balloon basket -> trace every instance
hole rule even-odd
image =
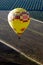
[[[18,39],[21,39],[21,37],[18,37]]]

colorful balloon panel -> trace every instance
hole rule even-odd
[[[26,30],[30,23],[30,19],[29,14],[25,9],[21,8],[17,8],[13,10],[8,14],[8,20],[9,24],[14,31],[15,31],[20,37],[25,30]]]

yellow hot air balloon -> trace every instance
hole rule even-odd
[[[24,31],[25,31],[28,26],[29,26],[30,22],[29,11],[28,13],[25,9],[21,8],[15,8],[17,9],[13,9],[13,10],[9,12],[8,16],[8,20],[9,24],[14,31],[14,33],[15,31],[17,35],[18,33],[18,36],[21,36]]]

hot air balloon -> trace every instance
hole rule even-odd
[[[25,9],[21,8],[15,8],[17,9],[13,9],[13,10],[9,12],[8,17],[8,22],[11,27],[18,36],[20,37],[25,30],[26,30],[30,23],[30,19],[29,12],[28,13]]]

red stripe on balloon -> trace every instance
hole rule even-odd
[[[26,28],[22,28],[21,31],[24,31],[25,29]]]
[[[15,16],[15,19],[20,19],[20,16]]]

